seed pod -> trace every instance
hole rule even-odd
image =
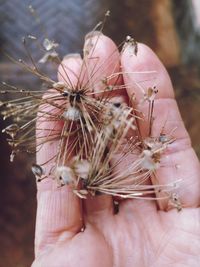
[[[12,151],[12,153],[10,155],[10,162],[13,162],[16,155],[16,151]]]
[[[28,35],[27,37],[32,40],[37,40],[37,37],[36,37],[32,35]]]
[[[57,167],[55,172],[55,176],[58,182],[62,185],[69,185],[74,183],[75,181],[75,177],[74,173],[71,168],[70,168],[66,166],[61,166]]]
[[[177,209],[178,213],[179,212],[182,210],[182,206],[181,202],[177,193],[172,193],[170,201],[170,204]]]
[[[157,92],[158,94],[158,89],[157,91],[156,87],[149,87],[146,94],[144,96],[145,100],[149,101],[153,101],[155,99]]]
[[[61,89],[61,90],[65,88],[65,86],[66,86],[64,82],[60,81],[61,82],[57,82],[53,84],[53,88],[57,89]]]
[[[130,36],[127,36],[126,38],[126,42],[124,48],[125,49],[127,45],[128,45],[133,48],[134,55],[137,56],[138,50],[138,44],[135,39]]]
[[[159,165],[160,165],[159,162],[158,162],[154,159],[154,155],[151,150],[145,149],[143,152],[141,165],[143,169],[153,171],[157,169],[158,169]]]
[[[40,165],[34,164],[33,164],[31,169],[32,169],[33,174],[34,174],[37,179],[38,182],[42,180],[41,179],[42,175],[44,175],[44,171],[42,167]]]
[[[58,47],[58,43],[54,43],[56,42],[50,40],[46,38],[45,38],[43,42],[43,45],[46,51],[49,51],[57,47]]]
[[[10,145],[12,148],[16,148],[19,144],[20,143],[15,140],[13,138],[12,140],[8,140],[9,147]]]
[[[11,136],[13,138],[14,138],[19,130],[19,126],[16,124],[12,124],[8,126],[4,129],[2,130],[3,134],[4,132]]]

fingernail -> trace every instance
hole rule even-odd
[[[87,40],[97,36],[99,36],[103,35],[102,32],[98,31],[92,31],[88,33],[85,35],[85,41],[87,41]]]
[[[83,51],[84,57],[90,54],[90,52],[93,48],[94,46],[94,42],[93,38],[95,37],[99,38],[102,34],[103,36],[102,32],[98,31],[93,31],[89,32],[87,35],[86,33],[84,47],[83,46]]]
[[[71,53],[66,55],[62,58],[64,59],[75,58],[81,58],[81,55],[78,53]]]

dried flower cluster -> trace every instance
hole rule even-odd
[[[45,63],[50,60],[59,64],[61,70],[62,82],[53,80],[41,71],[32,57],[27,44],[27,40],[37,42],[37,37],[30,35],[22,40],[31,64],[27,63],[22,60],[17,61],[12,58],[10,59],[39,78],[46,86],[48,90],[45,94],[40,90],[30,90],[16,87],[3,82],[2,94],[8,95],[9,100],[0,102],[1,110],[4,120],[11,118],[14,122],[3,130],[8,136],[8,142],[12,149],[10,160],[13,161],[16,154],[23,151],[36,153],[46,144],[50,142],[58,141],[57,153],[52,158],[40,165],[35,164],[32,168],[38,182],[50,176],[57,181],[58,187],[68,184],[72,187],[75,194],[82,198],[87,198],[88,194],[94,195],[102,193],[124,198],[143,198],[154,199],[162,191],[161,197],[167,198],[171,196],[176,183],[165,185],[153,185],[146,183],[161,165],[161,157],[170,143],[174,141],[172,136],[161,134],[155,138],[151,134],[153,115],[154,101],[157,92],[157,88],[148,88],[144,90],[143,101],[149,103],[148,119],[149,125],[149,132],[146,138],[141,137],[137,121],[141,119],[136,113],[134,109],[123,103],[116,102],[113,96],[113,92],[122,90],[130,85],[119,85],[118,80],[123,73],[114,71],[110,76],[99,76],[95,73],[106,73],[101,71],[108,67],[114,54],[118,53],[118,49],[102,64],[96,64],[91,74],[85,79],[91,59],[97,43],[89,45],[85,51],[81,70],[76,84],[70,81],[67,70],[61,61],[56,50],[59,44],[45,38],[42,45],[44,53],[39,63]],[[123,44],[124,47],[131,46],[134,54],[137,55],[138,47],[134,39],[128,36]],[[61,131],[55,127],[45,128],[48,123],[61,125]],[[54,162],[50,171],[46,171],[45,166],[50,162]],[[10,99],[12,95],[16,95],[15,99]],[[127,165],[122,164],[127,161]],[[101,90],[97,91],[98,86]]]

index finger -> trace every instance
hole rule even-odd
[[[60,112],[55,107],[47,103],[39,109],[38,115],[36,135],[38,144],[40,148],[37,152],[37,164],[42,165],[46,172],[47,178],[38,183],[38,190],[37,197],[38,203],[36,223],[35,250],[36,256],[43,252],[46,247],[50,245],[54,245],[62,234],[63,239],[70,239],[78,232],[79,232],[83,224],[80,199],[73,193],[72,189],[68,184],[59,188],[51,176],[51,170],[55,163],[56,156],[59,152],[60,135],[63,128],[63,124],[62,120],[54,120],[52,116]],[[64,59],[63,63],[66,67],[65,73],[63,75],[67,72],[68,76],[65,80],[70,79],[70,82],[75,85],[77,81],[81,64],[80,56],[78,59],[73,57],[68,57]],[[48,137],[55,133],[59,137],[56,139],[48,140]],[[46,138],[45,142],[41,145],[39,145],[41,138]],[[52,90],[51,92],[47,92],[47,94],[53,94]]]

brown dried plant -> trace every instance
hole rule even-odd
[[[21,151],[25,151],[34,153],[38,151],[48,142],[59,141],[57,153],[48,161],[55,162],[50,171],[46,172],[44,167],[47,162],[40,165],[35,164],[32,168],[38,182],[50,175],[57,181],[58,187],[70,183],[75,194],[82,198],[86,198],[88,194],[93,195],[101,193],[123,198],[141,198],[154,199],[155,197],[168,198],[172,196],[173,189],[176,187],[177,183],[165,185],[151,185],[146,183],[152,175],[156,177],[156,170],[161,166],[161,156],[166,150],[168,145],[173,141],[173,136],[162,134],[157,137],[152,137],[151,132],[153,121],[154,100],[157,92],[157,88],[150,88],[144,93],[143,101],[149,103],[148,117],[149,127],[148,137],[141,137],[137,120],[141,119],[137,111],[127,105],[114,102],[112,98],[115,93],[133,85],[121,83],[121,78],[124,73],[116,67],[115,59],[119,52],[116,48],[110,56],[100,63],[98,58],[93,56],[101,34],[105,21],[103,21],[90,33],[90,37],[96,36],[95,41],[88,41],[83,52],[83,59],[79,74],[73,73],[76,82],[72,81],[69,76],[70,68],[62,62],[56,50],[58,44],[46,38],[41,45],[35,36],[30,35],[23,39],[23,43],[31,63],[26,63],[22,59],[16,60],[8,55],[11,60],[27,71],[38,77],[45,85],[46,91],[24,89],[3,82],[2,95],[8,95],[8,100],[0,102],[1,112],[4,120],[12,118],[13,122],[2,131],[9,135],[8,142],[12,149],[10,160],[14,160],[15,155]],[[39,66],[32,57],[28,47],[28,40],[36,42],[44,51],[43,57],[39,60],[39,64],[49,61],[59,65],[58,72],[61,81],[54,80],[40,70]],[[129,35],[120,46],[130,46],[130,51],[136,55],[138,51],[137,44]],[[43,126],[48,121],[62,124],[62,132],[58,131],[56,127],[50,129]],[[134,157],[132,163],[121,171],[120,164],[125,160]],[[113,69],[112,73],[107,74],[107,69]]]

